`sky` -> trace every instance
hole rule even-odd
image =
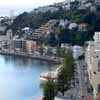
[[[63,0],[0,0],[0,16],[4,16],[8,15],[9,16],[11,12],[12,11],[15,15],[21,13],[25,11],[30,11],[34,9],[35,8],[40,7],[38,6],[43,6],[55,3],[65,1]]]

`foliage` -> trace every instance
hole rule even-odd
[[[64,67],[65,70],[70,80],[74,75],[73,73],[74,71],[74,64],[72,52],[71,50],[68,50],[66,54],[65,54]]]
[[[54,12],[52,12],[48,11],[44,13],[45,12],[41,12],[35,13],[34,11],[29,13],[25,12],[16,17],[14,21],[10,27],[14,30],[12,31],[16,31],[15,32],[20,29],[24,27],[27,27],[28,26],[32,28],[33,29],[39,28],[39,27],[47,22],[52,19],[58,19],[65,18],[65,12],[62,8],[58,8],[61,10]]]
[[[64,92],[69,89],[70,89],[71,81],[73,79],[74,75],[74,67],[72,53],[69,49],[68,51],[65,55],[64,65],[63,66],[61,70],[58,75],[57,82],[57,87],[58,91],[61,91],[64,96]]]
[[[55,83],[53,81],[49,80],[45,83],[47,84],[44,84],[43,90],[44,96],[43,100],[54,100],[55,92]]]
[[[59,5],[59,10],[55,12],[52,12],[48,11],[44,13],[45,12],[40,12],[36,13],[33,11],[29,13],[25,12],[16,17],[13,23],[9,28],[12,28],[14,32],[14,33],[18,30],[19,30],[24,27],[28,26],[34,30],[34,29],[38,28],[42,25],[46,23],[50,20],[53,19],[58,19],[56,20],[63,19],[67,19],[71,22],[74,22],[78,24],[83,23],[89,24],[88,25],[88,27],[86,32],[82,31],[81,33],[78,29],[73,31],[74,30],[68,30],[68,29],[67,25],[66,28],[64,30],[60,30],[58,33],[56,30],[55,34],[57,33],[58,35],[58,43],[56,43],[57,41],[55,41],[54,37],[55,37],[53,34],[49,40],[48,44],[55,46],[57,45],[55,44],[65,43],[69,43],[73,45],[75,44],[82,45],[84,44],[84,42],[89,40],[92,39],[93,36],[95,31],[100,31],[100,12],[99,8],[100,10],[100,5],[98,5],[92,4],[96,7],[96,11],[95,12],[91,12],[90,8],[84,9],[78,9],[79,5],[79,2],[76,1],[71,4],[71,10],[65,11],[67,10],[60,6]],[[88,2],[94,3],[93,0],[88,0]],[[55,26],[56,28],[59,26]],[[60,35],[59,33],[60,31]]]
[[[48,37],[48,44],[51,46],[57,46],[57,39],[55,35],[55,33],[50,33]]]

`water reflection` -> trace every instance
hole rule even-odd
[[[40,86],[40,81],[39,79],[40,73],[48,71],[50,67],[54,66],[45,62],[41,62],[39,61],[26,58],[20,57],[10,56],[6,56],[0,55],[0,100],[36,100],[36,98],[41,96],[42,94]]]

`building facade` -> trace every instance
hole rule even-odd
[[[94,98],[94,100],[97,100],[96,97],[97,99],[97,96],[100,92],[100,32],[95,32],[94,39],[94,41],[90,41],[87,48],[86,53],[86,60],[88,68],[89,79],[91,84],[93,88]]]
[[[20,53],[21,51],[21,53],[26,52],[26,41],[22,39],[15,39],[11,41],[11,46],[12,44],[11,48],[13,48],[11,50],[16,53]]]
[[[37,47],[37,45],[36,41],[26,40],[26,51],[28,54],[32,54],[36,51]]]

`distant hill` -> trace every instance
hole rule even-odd
[[[52,8],[52,7],[57,8],[55,11],[52,11],[48,8],[50,8],[50,6],[45,7],[43,8],[39,8],[34,11],[33,11],[29,13],[25,12],[16,17],[16,18],[10,27],[11,28],[12,28],[14,32],[21,29],[22,28],[27,26],[33,29],[33,30],[40,27],[42,25],[48,22],[49,20],[54,19],[67,19],[71,21],[69,22],[75,23],[82,28],[84,28],[84,25],[88,25],[86,31],[74,30],[68,30],[68,27],[65,28],[63,33],[62,40],[66,40],[63,42],[67,42],[68,39],[71,38],[68,42],[74,44],[74,43],[78,44],[82,44],[86,41],[92,39],[93,35],[95,31],[100,31],[100,6],[98,2],[97,4],[92,0],[88,0],[82,4],[79,3],[81,2],[75,1],[76,2],[71,2],[69,6],[66,2],[65,4],[65,2],[53,5],[51,5],[51,10]],[[42,13],[42,9],[43,9],[47,11],[43,11]],[[47,10],[45,9],[49,9]]]
[[[33,11],[29,13],[25,12],[16,17],[14,21],[10,27],[14,30],[13,31],[19,30],[24,27],[28,27],[27,26],[33,29],[35,29],[39,27],[43,24],[44,24],[50,20],[53,19],[60,19],[62,17],[63,19],[63,15],[61,14],[64,14],[64,10],[60,8],[62,7],[59,6],[55,7],[51,6],[46,6],[48,7],[43,7],[36,9]],[[54,11],[53,9],[54,7]],[[43,12],[42,10],[43,8]],[[44,11],[45,10],[47,11]]]

